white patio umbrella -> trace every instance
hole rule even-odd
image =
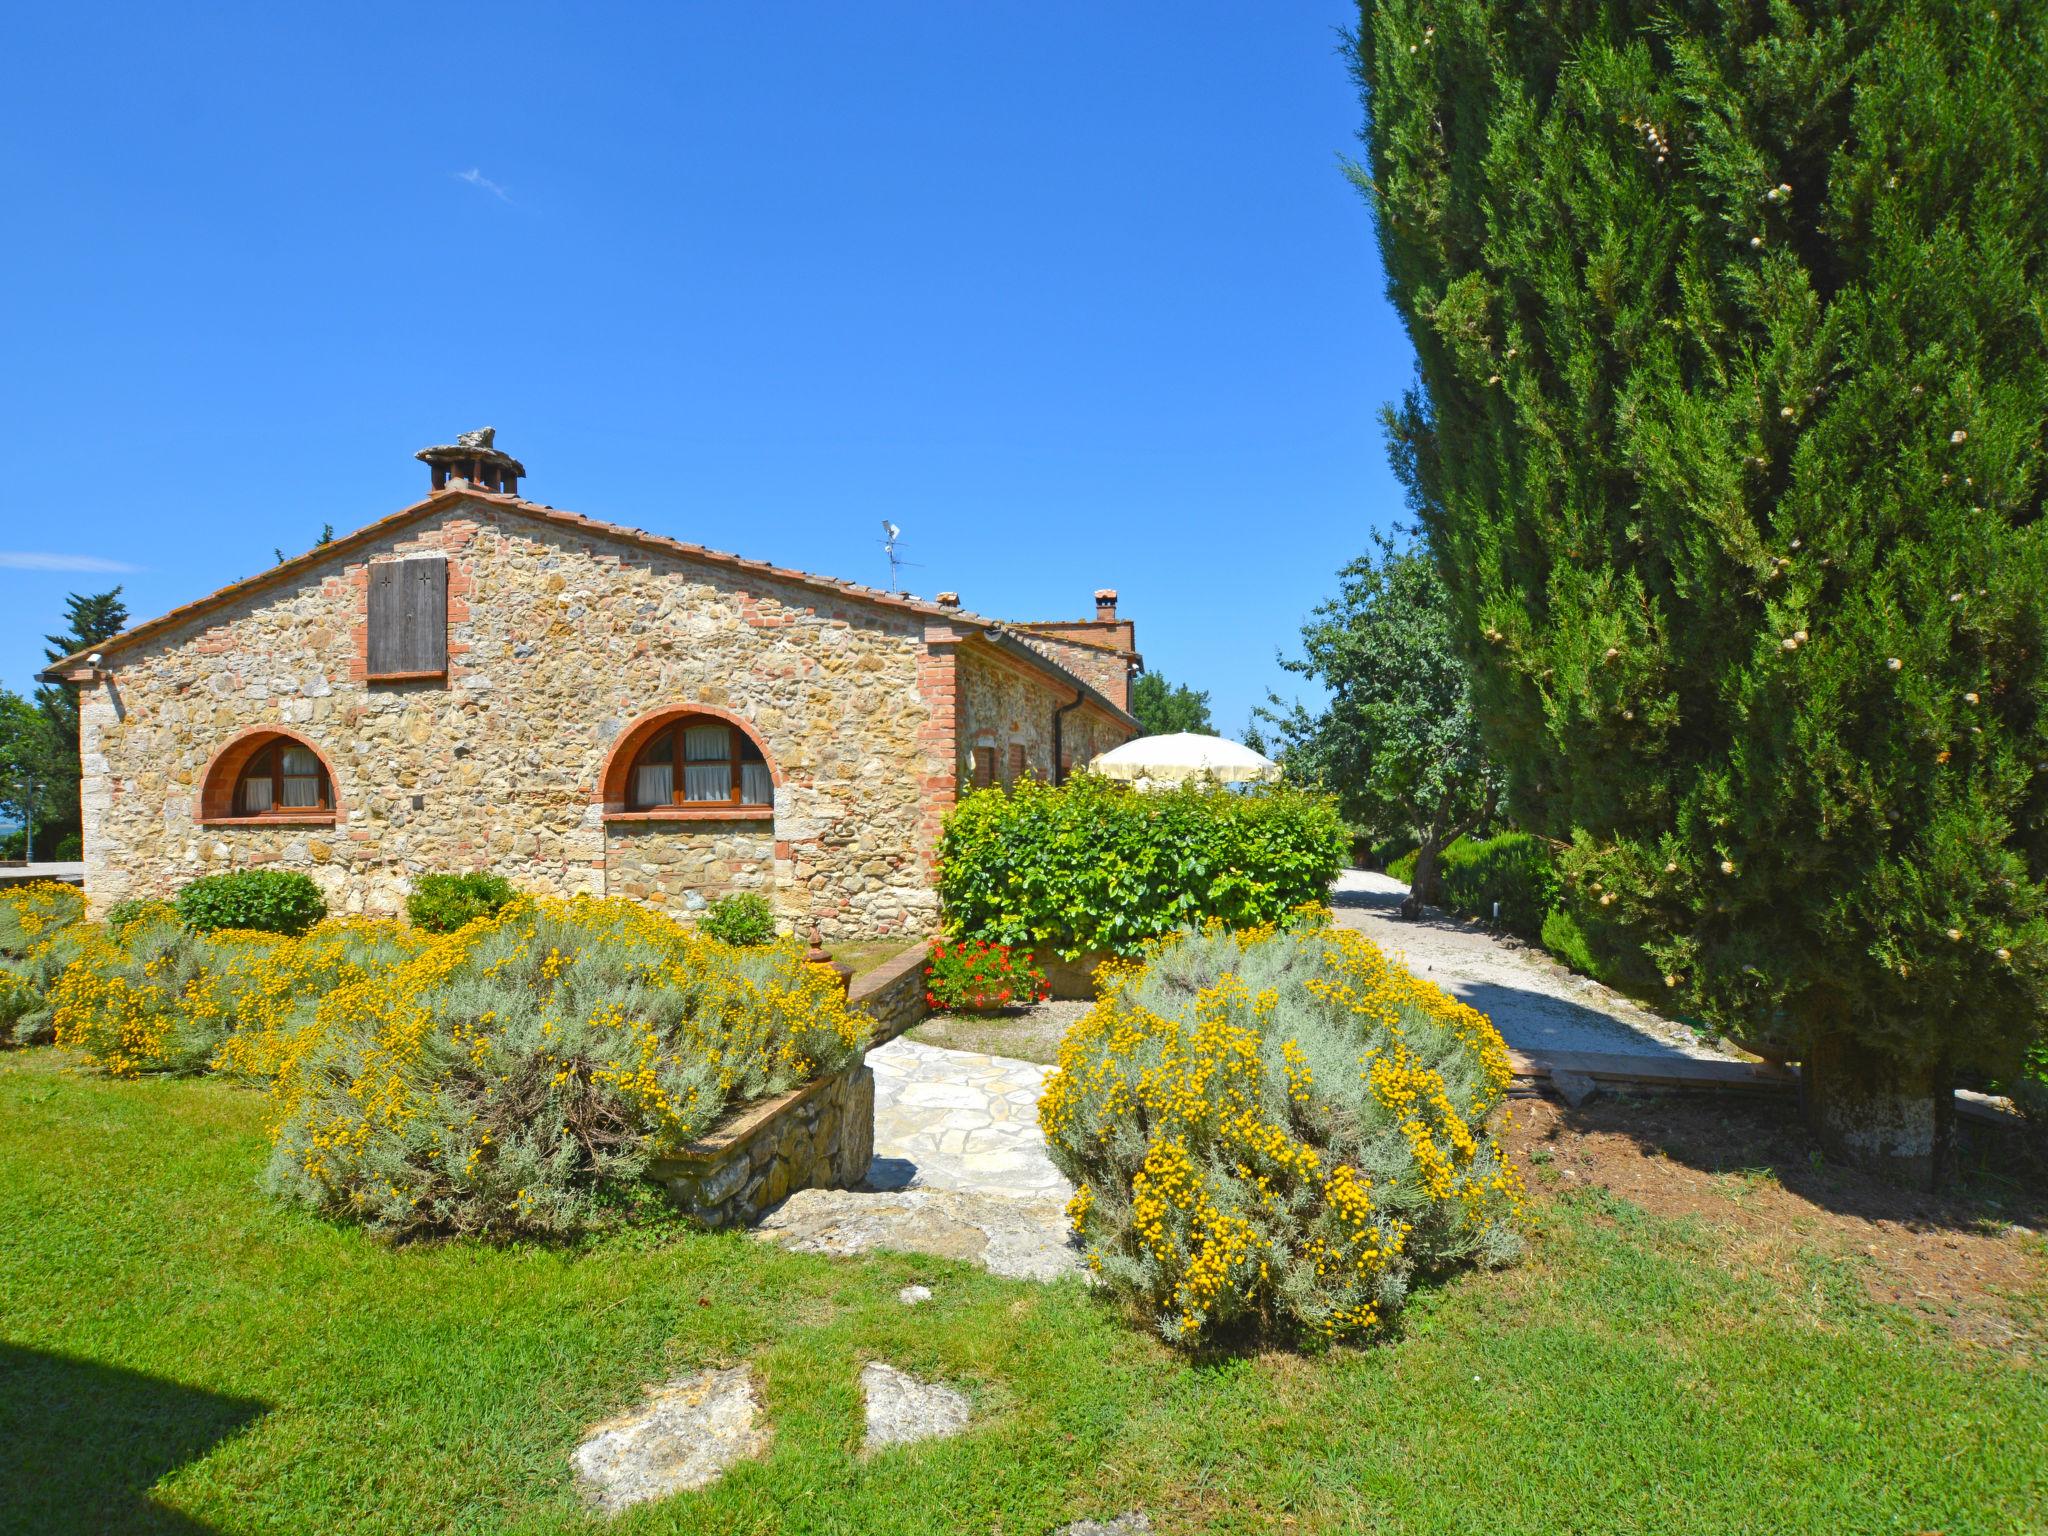
[[[1137,738],[1098,756],[1089,764],[1090,770],[1115,779],[1134,782],[1139,788],[1172,786],[1204,774],[1221,783],[1269,782],[1280,777],[1280,767],[1250,748],[1218,736],[1182,732]]]

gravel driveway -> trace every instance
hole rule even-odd
[[[1490,1016],[1511,1048],[1532,1056],[1571,1051],[1667,1057],[1678,1055],[1707,1059],[1736,1059],[1729,1051],[1701,1042],[1690,1028],[1667,1019],[1592,980],[1569,971],[1535,945],[1435,911],[1413,921],[1402,921],[1397,910],[1409,887],[1385,875],[1347,869],[1337,880],[1331,893],[1338,925],[1362,932],[1390,954],[1402,955],[1410,969]]]

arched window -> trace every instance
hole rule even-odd
[[[673,806],[705,806],[722,804],[751,809],[772,808],[774,789],[772,773],[759,746],[740,726],[713,717],[684,715],[664,725],[636,752],[626,784],[626,808],[639,812]]]
[[[279,820],[332,823],[339,808],[329,767],[322,755],[306,741],[273,729],[255,728],[232,738],[217,751],[203,776],[197,819],[204,823],[229,823],[257,820]]]
[[[277,738],[255,752],[242,769],[234,789],[233,815],[244,816],[327,810],[332,808],[332,789],[324,765],[313,751],[286,738]]]

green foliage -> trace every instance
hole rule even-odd
[[[926,1001],[931,1007],[948,1010],[990,1011],[1040,1001],[1051,995],[1049,983],[1029,952],[1013,952],[1008,946],[975,940],[949,941],[933,940],[925,969]]]
[[[868,1044],[868,1019],[850,1010],[836,978],[788,945],[742,949],[718,943],[625,900],[526,898],[429,944],[399,968],[328,994],[311,1034],[286,1055],[276,1080],[279,1129],[268,1181],[282,1196],[394,1235],[440,1233],[491,1236],[562,1235],[614,1226],[666,1208],[661,1193],[641,1178],[653,1157],[680,1149],[735,1107],[857,1063]]]
[[[51,848],[61,844],[68,835],[82,835],[79,796],[81,769],[79,751],[79,716],[77,699],[70,685],[50,682],[35,689],[35,704],[48,723],[54,758],[48,791],[40,803],[38,841],[48,837]],[[66,627],[62,633],[45,635],[47,660],[53,661],[87,650],[123,630],[129,617],[118,586],[108,592],[88,595],[72,593],[66,598]]]
[[[0,1044],[39,1044],[53,1037],[50,991],[78,951],[85,906],[83,894],[76,888],[62,883],[38,880],[0,890]]]
[[[1499,1264],[1518,1252],[1519,1183],[1486,1125],[1511,1079],[1506,1047],[1486,1018],[1394,965],[1360,934],[1323,928],[1237,935],[1216,928],[1167,941],[1141,966],[1119,968],[1094,1009],[1069,1032],[1040,1108],[1052,1160],[1078,1187],[1070,1211],[1092,1272],[1178,1344],[1198,1344],[1250,1330],[1335,1338],[1368,1332],[1401,1305],[1412,1276],[1472,1260]]]
[[[54,987],[80,954],[83,931],[78,925],[54,930],[44,940],[17,957],[0,957],[0,1045],[27,1045],[48,1043],[55,1036]]]
[[[306,874],[288,871],[253,869],[202,877],[181,888],[174,901],[181,919],[197,932],[231,929],[293,935],[302,933],[326,915],[326,904],[318,888]]]
[[[1390,877],[1407,884],[1413,880],[1419,849],[1403,854],[1388,862],[1386,872]]]
[[[17,693],[0,687],[0,811],[19,822],[20,829],[8,839],[10,858],[32,852],[39,860],[53,857],[51,850],[58,837],[65,806],[75,800],[75,752],[67,753],[63,739],[47,713]]]
[[[77,887],[55,881],[37,880],[0,889],[0,959],[19,958],[58,929],[83,921],[86,898]]]
[[[696,928],[706,937],[726,944],[745,947],[773,943],[776,937],[776,916],[767,898],[756,892],[737,892],[714,901],[696,918]]]
[[[1132,955],[1149,940],[1213,918],[1240,928],[1278,921],[1297,906],[1325,903],[1330,882],[1349,855],[1349,842],[1332,798],[1283,785],[1245,793],[1193,785],[1147,794],[1084,772],[1058,788],[1028,781],[1006,792],[970,794],[949,815],[939,844],[939,881],[947,933],[1072,958],[1093,950]]]
[[[1282,665],[1321,684],[1331,701],[1313,715],[1299,704],[1283,710],[1277,697],[1259,714],[1273,725],[1280,759],[1295,780],[1322,785],[1336,793],[1345,817],[1373,840],[1416,836],[1420,855],[1411,879],[1420,901],[1434,901],[1437,852],[1489,814],[1498,786],[1471,704],[1466,667],[1454,642],[1449,598],[1425,550],[1375,534],[1373,551],[1343,568],[1338,597],[1318,607],[1302,631],[1304,656]]]
[[[113,1076],[196,1073],[206,1069],[233,1023],[233,984],[221,984],[229,972],[247,976],[264,951],[285,941],[272,934],[238,930],[201,933],[177,921],[133,923],[118,933],[102,928],[80,931],[62,972],[52,979],[48,994],[50,1021],[57,1043],[79,1052],[87,1066]]]
[[[1538,936],[1542,947],[1569,968],[1579,973],[1600,979],[1600,969],[1584,932],[1569,910],[1555,906],[1545,914]]]
[[[1526,938],[1535,939],[1558,896],[1561,885],[1552,851],[1542,840],[1526,833],[1510,831],[1482,840],[1463,838],[1445,850],[1441,881],[1441,905],[1455,914],[1482,917]]]
[[[108,928],[116,933],[141,923],[177,922],[181,920],[174,905],[168,902],[151,899],[129,899],[112,904],[105,913],[104,921]]]
[[[408,895],[406,905],[408,918],[415,927],[430,933],[449,933],[480,917],[489,917],[517,896],[516,890],[504,876],[482,871],[457,874],[429,874],[419,878]]]
[[[1210,715],[1208,691],[1197,692],[1185,685],[1172,685],[1159,673],[1146,672],[1136,680],[1131,693],[1131,712],[1139,721],[1146,735],[1183,733],[1216,734]]]
[[[1507,0],[1380,0],[1363,10],[1356,54],[1370,120],[1371,165],[1359,175],[1375,206],[1389,287],[1417,349],[1422,387],[1391,420],[1394,452],[1447,583],[1490,741],[1509,769],[1516,820],[1560,837],[1584,829],[1565,871],[1584,888],[1596,879],[1690,1009],[1737,1033],[1787,1020],[1807,1039],[1842,1035],[1901,1065],[2009,1068],[2048,1014],[2048,526],[2041,513],[2048,383],[2048,53],[2040,8],[1881,0],[1848,9],[1728,3],[1535,9]]]

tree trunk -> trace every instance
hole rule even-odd
[[[1922,1066],[1903,1062],[1872,1050],[1844,1032],[1818,1034],[1802,1062],[1802,1094],[1811,1130],[1823,1151],[1902,1186],[1925,1190],[1940,1187],[1952,1170],[1954,1102],[1953,1075],[1945,1062]]]
[[[1419,847],[1408,896],[1401,903],[1400,915],[1407,920],[1419,917],[1424,905],[1434,903],[1438,894],[1439,845],[1433,841],[1426,841]]]

